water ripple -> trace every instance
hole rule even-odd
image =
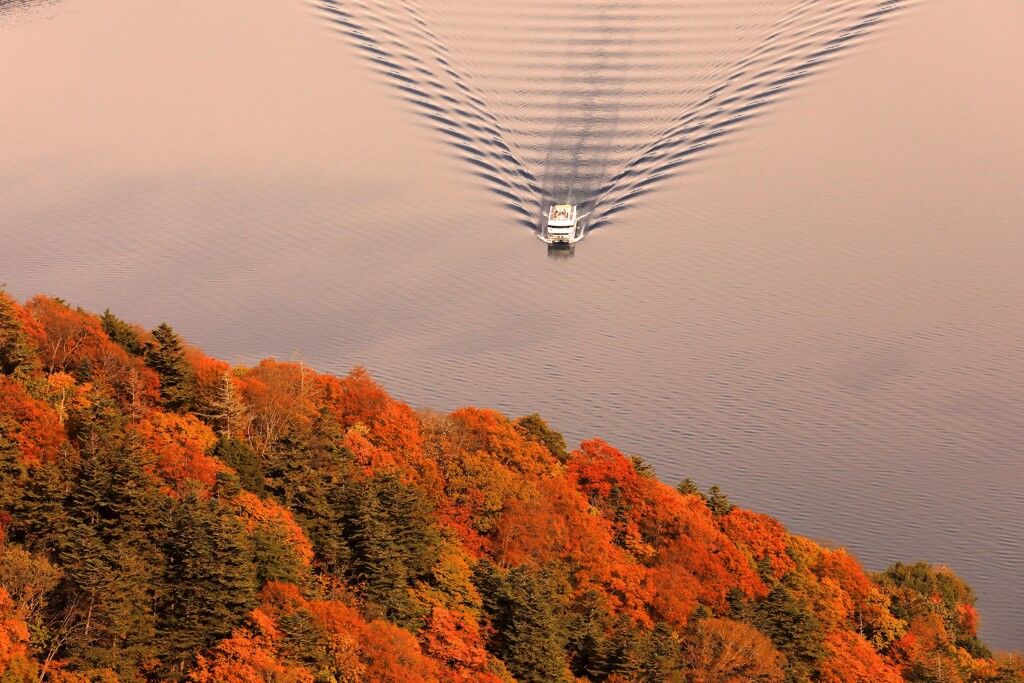
[[[735,0],[699,3],[547,0],[478,5],[456,0],[433,0],[427,8],[411,0],[319,0],[317,5],[325,19],[352,43],[407,102],[417,109],[527,227],[538,228],[542,209],[552,202],[575,202],[589,215],[589,229],[602,226],[656,185],[709,151],[801,81],[814,74],[904,6],[909,0]]]

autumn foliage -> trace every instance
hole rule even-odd
[[[793,535],[767,515],[732,507],[719,492],[662,484],[644,463],[595,438],[573,450],[535,414],[515,421],[494,411],[469,407],[446,414],[415,410],[391,396],[361,367],[342,378],[318,374],[301,362],[263,361],[253,367],[232,367],[184,344],[167,324],[150,333],[107,312],[101,317],[41,295],[22,305],[0,292],[0,681],[188,681],[195,683],[319,682],[468,683],[606,681],[611,683],[870,682],[926,681],[1010,683],[1024,679],[1024,659],[994,658],[977,637],[979,619],[972,590],[950,571],[919,562],[868,575],[852,555]]]

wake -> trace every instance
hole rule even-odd
[[[520,2],[471,3],[464,0],[433,0],[425,6],[411,0],[318,0],[323,15],[413,107],[417,109],[527,227],[539,230],[541,212],[550,203],[572,203],[590,215],[589,230],[604,225],[661,181],[696,161],[768,106],[872,32],[910,0],[719,0],[715,2],[525,0]]]

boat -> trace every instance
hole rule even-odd
[[[584,235],[581,220],[584,216],[580,216],[576,205],[563,204],[550,206],[546,215],[547,221],[546,225],[539,236],[541,240],[549,244],[573,244],[581,239]]]

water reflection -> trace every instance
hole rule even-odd
[[[547,244],[547,253],[548,257],[554,260],[566,260],[572,258],[575,254],[575,244]]]

